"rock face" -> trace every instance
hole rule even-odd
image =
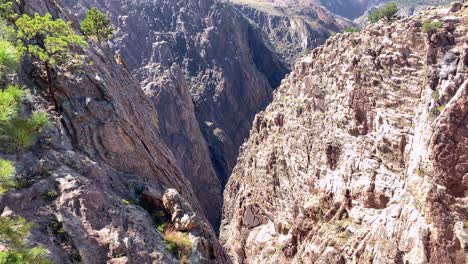
[[[463,8],[455,12],[444,9],[433,10],[389,24],[382,22],[369,27],[359,34],[340,34],[333,37],[299,63],[274,94],[273,102],[261,113],[256,116],[249,140],[242,146],[239,160],[226,187],[220,239],[235,263],[467,263],[468,183],[467,178],[468,120],[468,8],[465,3]],[[420,29],[425,20],[443,22],[443,27],[426,33]]]
[[[192,247],[188,257],[192,263],[230,263],[227,255],[217,240],[213,229],[206,219],[189,181],[184,176],[172,154],[164,143],[158,131],[156,113],[150,100],[145,96],[138,83],[123,66],[114,61],[114,56],[92,44],[85,56],[95,64],[84,66],[81,70],[67,71],[57,70],[54,74],[54,88],[60,115],[51,116],[54,120],[47,133],[32,151],[7,158],[15,161],[22,188],[6,193],[0,200],[0,212],[4,215],[22,215],[35,224],[30,240],[34,243],[44,245],[51,253],[51,260],[55,263],[180,263],[166,247],[162,234],[155,229],[151,213],[158,210],[166,212],[171,218],[167,225],[186,232]],[[33,64],[24,60],[19,78],[33,93],[33,108],[49,108],[51,100],[43,92],[47,90],[40,65]],[[49,12],[56,18],[74,19],[65,13],[60,1],[22,1],[21,11],[28,14]]]
[[[341,17],[335,15],[319,5],[314,1],[296,1],[292,0],[288,1],[268,0],[259,1],[239,0],[232,0],[236,8],[258,27],[260,28],[272,44],[274,49],[292,66],[299,56],[324,43],[327,38],[333,33],[341,31],[352,23]]]
[[[209,219],[214,226],[219,226],[222,204],[222,190],[235,164],[239,148],[248,134],[254,116],[271,101],[271,93],[288,71],[286,64],[271,50],[263,38],[261,31],[255,28],[238,12],[229,4],[221,1],[203,0],[164,1],[160,0],[126,0],[122,1],[102,0],[65,0],[66,6],[75,12],[78,17],[83,17],[86,9],[93,6],[108,12],[116,29],[116,35],[109,45],[112,50],[119,51],[128,67],[141,83],[143,89],[150,98],[157,110],[159,127],[163,138],[173,153],[184,173],[191,183]]]

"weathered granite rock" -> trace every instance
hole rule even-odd
[[[369,27],[360,33],[336,35],[297,64],[293,72],[284,80],[267,109],[256,116],[249,140],[243,145],[240,157],[226,188],[220,239],[236,263],[467,263],[466,243],[468,216],[467,150],[468,146],[468,9],[465,7],[456,12],[450,12],[449,8],[426,11],[415,17],[402,19],[390,24],[383,21]],[[443,22],[444,27],[428,33],[420,31],[425,20]]]

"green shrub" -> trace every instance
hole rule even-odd
[[[383,7],[375,10],[370,13],[368,18],[371,23],[375,23],[384,18],[388,19],[386,20],[391,20],[396,13],[398,12],[398,8],[396,4],[397,3],[392,2],[387,4]]]
[[[97,9],[97,8],[93,7],[86,12],[86,16],[84,20],[80,23],[80,28],[83,33],[88,36],[93,36],[97,38],[99,45],[104,40],[109,40],[113,34],[113,30],[108,16]]]
[[[30,122],[32,127],[36,130],[41,130],[47,126],[49,122],[49,118],[47,114],[44,112],[34,112],[30,118],[29,121]]]
[[[0,243],[7,249],[0,252],[0,264],[27,264],[31,263],[38,264],[46,264],[51,263],[48,259],[48,251],[42,247],[37,247],[29,248],[27,237],[33,225],[21,217],[15,218],[4,217],[0,217]]]
[[[443,22],[432,22],[428,20],[427,20],[423,23],[422,27],[422,31],[425,33],[429,33],[434,32],[438,29],[443,27]]]
[[[129,201],[125,199],[121,199],[121,202],[125,205],[127,206],[131,204],[130,203]]]
[[[52,201],[56,199],[59,195],[55,190],[48,190],[47,192],[43,194],[44,199],[48,201]]]
[[[20,103],[24,100],[26,96],[26,92],[18,86],[10,85],[6,90],[0,90],[0,122],[7,121],[16,116]]]
[[[76,34],[71,27],[71,22],[66,22],[61,19],[53,20],[51,14],[48,13],[43,16],[37,14],[33,17],[23,14],[15,23],[17,27],[17,32],[18,44],[17,48],[20,54],[25,54],[44,63],[46,67],[60,66],[72,62],[79,65],[82,60],[80,56],[73,52],[73,48],[84,48],[88,46],[83,37]]]
[[[433,91],[431,95],[432,99],[436,102],[439,101],[440,97],[439,93],[437,92],[439,91]]]
[[[165,244],[166,248],[169,252],[173,254],[177,254],[178,250],[178,248],[175,242],[167,241],[165,241]]]
[[[11,161],[7,160],[0,159],[0,194],[4,193],[10,189],[15,187],[16,183],[15,178],[15,172],[16,172],[14,164]]]
[[[16,50],[14,46],[9,42],[4,40],[0,40],[0,78],[4,78],[5,75],[13,73],[16,69],[18,64],[18,58]]]
[[[429,112],[432,117],[437,117],[439,116],[441,112],[440,107],[438,107],[434,106],[434,108],[433,106]]]
[[[346,28],[345,27],[345,32],[355,33],[356,32],[360,32],[361,30],[361,28],[357,26],[350,26]]]
[[[166,231],[164,234],[165,244],[166,242],[166,247],[170,252],[174,254],[178,253],[179,254],[179,258],[183,257],[185,255],[189,255],[191,250],[192,245],[187,233],[176,231]]]
[[[33,114],[30,118],[15,117],[8,121],[0,125],[0,138],[3,144],[5,151],[10,152],[20,152],[25,151],[31,147],[35,143],[48,122],[47,116],[43,113],[38,112]]]
[[[163,210],[158,210],[153,213],[153,219],[155,228],[161,233],[163,233],[164,232],[167,225],[168,219],[166,218],[168,218],[166,214]]]
[[[162,223],[158,224],[155,224],[155,226],[158,231],[158,232],[163,233],[166,227],[166,223]]]
[[[17,17],[15,12],[14,11],[12,3],[12,0],[0,0],[0,17],[3,19],[13,20]]]

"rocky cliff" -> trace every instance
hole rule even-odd
[[[468,243],[467,173],[468,129],[468,4],[461,8],[431,10],[414,17],[402,19],[392,23],[380,22],[367,28],[361,33],[335,35],[300,62],[275,92],[273,101],[266,110],[256,116],[249,140],[242,146],[241,155],[227,186],[225,192],[221,240],[235,263],[466,263]]]
[[[353,23],[341,17],[334,14],[322,7],[314,1],[299,1],[291,0],[287,1],[269,0],[256,1],[246,0],[232,0],[234,6],[252,22],[257,27],[261,29],[265,36],[273,46],[274,50],[281,55],[282,58],[292,66],[298,57],[305,54],[310,50],[324,43],[327,38],[332,34],[343,30]]]
[[[34,244],[44,245],[50,252],[50,258],[55,263],[180,263],[175,254],[170,251],[162,234],[155,229],[156,212],[167,216],[166,225],[185,237],[190,245],[184,257],[193,263],[230,263],[229,259],[217,240],[214,231],[208,223],[189,181],[185,178],[175,159],[159,134],[155,109],[141,89],[139,84],[113,55],[92,43],[89,49],[82,51],[93,64],[73,71],[64,71],[58,68],[53,73],[53,88],[58,106],[58,112],[52,111],[43,69],[37,64],[27,60],[23,61],[19,78],[32,94],[30,107],[37,109],[48,109],[53,122],[38,144],[30,151],[6,157],[11,160],[15,160],[20,186],[0,197],[0,208],[3,216],[23,216],[35,226],[29,239]],[[28,14],[49,12],[55,17],[77,22],[67,14],[60,1],[22,1],[19,12]]]
[[[165,1],[133,0],[118,1],[104,0],[65,0],[66,6],[81,18],[87,8],[94,6],[109,13],[117,31],[114,38],[109,44],[111,50],[119,51],[131,72],[135,75],[157,110],[159,125],[162,137],[173,153],[184,173],[191,183],[208,217],[215,227],[219,225],[222,205],[222,190],[236,162],[238,149],[248,134],[254,116],[270,102],[273,89],[279,85],[282,78],[288,71],[287,65],[270,49],[260,30],[253,27],[245,17],[234,9],[231,5],[222,1],[204,0]]]

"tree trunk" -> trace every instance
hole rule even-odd
[[[55,109],[58,113],[59,109],[58,102],[55,96],[55,93],[53,87],[52,70],[49,64],[47,63],[45,63],[45,67],[47,76],[47,84],[49,93],[53,101]]]

